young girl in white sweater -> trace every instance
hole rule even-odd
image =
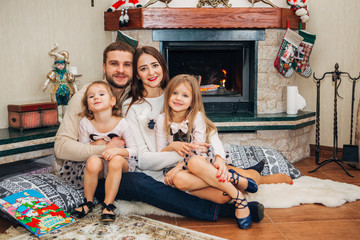
[[[110,141],[112,137],[121,137],[126,142],[126,148],[111,148],[106,150],[99,156],[92,156],[87,160],[84,178],[84,203],[74,210],[73,215],[79,218],[83,217],[88,213],[92,211],[94,207],[93,200],[99,177],[106,177],[105,186],[105,198],[103,204],[102,213],[101,217],[102,221],[115,221],[115,207],[113,203],[117,194],[123,172],[135,171],[137,154],[137,147],[128,123],[124,118],[120,117],[120,111],[115,108],[116,99],[110,88],[109,84],[103,81],[97,81],[90,84],[87,89],[82,102],[84,109],[83,115],[86,116],[80,121],[79,136],[79,141],[83,143],[102,142]]]
[[[171,170],[170,179],[174,186],[182,190],[191,191],[199,190],[208,187],[212,187],[220,190],[231,197],[235,203],[235,215],[239,228],[245,229],[250,227],[252,221],[246,200],[239,189],[244,189],[249,192],[257,192],[257,185],[253,179],[244,177],[230,168],[227,180],[218,180],[217,169],[213,165],[217,156],[215,156],[211,151],[199,152],[198,148],[193,146],[199,143],[205,142],[209,143],[209,139],[212,134],[216,133],[216,127],[205,115],[203,104],[198,82],[194,76],[183,74],[171,79],[165,91],[164,102],[164,113],[160,115],[156,118],[156,143],[158,151],[167,152],[175,151],[180,155],[186,157],[181,161]],[[186,180],[186,184],[182,183]],[[188,185],[185,189],[184,185]]]

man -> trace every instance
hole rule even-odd
[[[124,173],[116,199],[141,201],[157,207],[161,209],[189,217],[205,220],[213,221],[217,220],[218,215],[223,216],[234,217],[234,205],[227,204],[223,205],[218,204],[205,200],[196,197],[166,185],[141,172]],[[70,102],[66,113],[57,133],[55,144],[56,164],[55,169],[57,174],[64,178],[66,177],[64,173],[67,169],[69,174],[80,169],[71,169],[71,166],[63,165],[70,162],[76,162],[83,167],[85,166],[84,162],[92,155],[99,155],[108,148],[118,146],[120,140],[112,140],[106,145],[102,142],[98,142],[93,145],[83,144],[77,141],[79,124],[81,117],[77,115],[82,111],[81,100],[85,92],[86,86],[73,96]],[[132,66],[134,50],[128,44],[121,42],[115,42],[105,48],[103,56],[103,70],[107,81],[111,86],[117,96],[117,106],[121,107],[122,103],[128,96],[130,87],[129,85],[133,76],[133,71]],[[259,221],[263,218],[264,214],[263,206],[256,202],[251,202],[249,206],[254,221]],[[101,202],[104,195],[104,180],[99,180],[98,188],[95,195]]]

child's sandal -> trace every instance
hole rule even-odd
[[[116,217],[115,213],[113,214],[106,213],[102,213],[101,216],[101,221],[106,222],[111,222],[115,221]],[[108,205],[103,202],[101,203],[102,207],[102,210],[107,209],[105,210],[111,211],[115,212],[113,211],[117,208],[112,204],[108,204]]]
[[[79,207],[83,208],[79,211],[75,209],[71,212],[71,215],[75,217],[76,218],[81,218],[85,217],[88,213],[92,212],[95,206],[93,202],[89,201],[88,202],[86,198],[84,198],[84,201]],[[89,210],[86,213],[84,207],[85,206],[87,206]]]

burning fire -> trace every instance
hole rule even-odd
[[[221,82],[221,86],[224,87],[225,87],[226,80],[226,76],[227,74],[226,70],[222,69],[222,71],[224,74],[224,79],[219,82]]]

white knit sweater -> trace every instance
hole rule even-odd
[[[156,152],[156,143],[155,126],[151,123],[155,123],[155,119],[163,111],[164,95],[155,98],[145,98],[146,101],[139,104],[133,104],[125,117],[132,129],[138,149],[138,166],[139,170],[154,178],[159,181],[163,181],[164,178],[162,170],[175,165],[184,159],[175,152]],[[214,134],[210,140],[214,148],[215,154],[219,155],[225,159],[225,153],[221,142],[217,134]],[[122,106],[123,114],[126,112],[132,99],[127,99]]]

